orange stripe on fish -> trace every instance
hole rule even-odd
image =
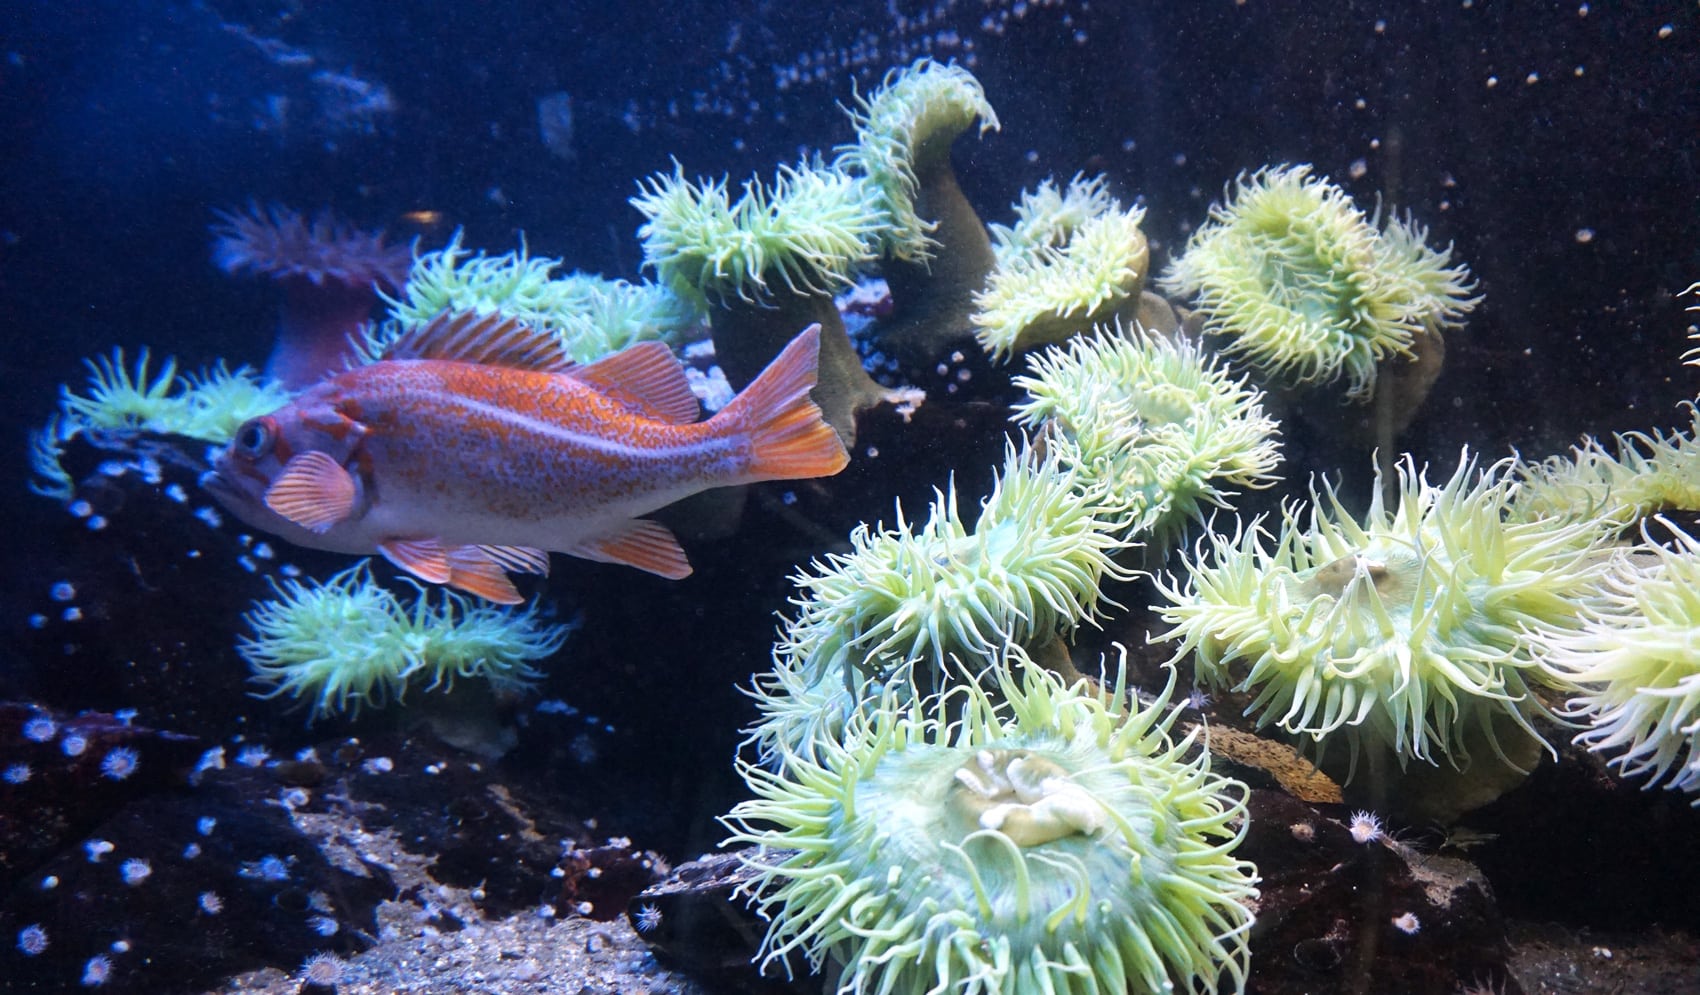
[[[335,374],[277,411],[246,423],[220,457],[206,484],[236,517],[304,545],[352,553],[380,553],[413,576],[508,603],[519,599],[506,573],[546,573],[548,551],[631,565],[671,579],[689,575],[691,566],[671,531],[641,516],[703,489],[758,481],[828,476],[844,468],[849,456],[809,396],[817,381],[819,326],[804,329],[748,388],[706,422],[679,364],[661,343],[643,343],[588,365],[572,364],[553,335],[498,316],[441,315],[397,340],[379,361]]]

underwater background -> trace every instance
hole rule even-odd
[[[0,766],[29,772],[0,786],[0,991],[821,991],[800,948],[761,979],[752,966],[762,920],[699,936],[700,907],[648,888],[734,831],[719,820],[753,792],[732,761],[757,711],[750,698],[811,562],[847,550],[858,524],[924,520],[936,489],[953,486],[969,520],[1001,470],[1023,363],[948,351],[886,377],[929,392],[912,421],[883,408],[863,416],[845,471],[819,480],[753,484],[738,510],[665,512],[696,572],[682,581],[568,556],[520,587],[545,623],[573,627],[526,693],[466,712],[421,701],[323,718],[249,680],[244,614],[292,576],[324,582],[357,557],[294,548],[223,517],[196,483],[207,444],[120,440],[107,450],[66,449],[74,496],[32,493],[32,439],[101,355],[177,357],[180,369],[266,364],[278,322],[279,291],[214,265],[212,226],[254,204],[327,212],[422,254],[460,243],[493,258],[518,249],[612,279],[653,281],[632,200],[656,174],[745,180],[855,141],[855,101],[924,57],[969,70],[1001,126],[954,142],[955,177],[982,220],[1008,226],[1022,191],[1084,173],[1143,211],[1153,276],[1163,272],[1243,173],[1306,162],[1371,213],[1412,217],[1468,271],[1481,302],[1446,337],[1444,368],[1395,443],[1441,483],[1465,446],[1485,464],[1515,453],[1536,462],[1619,432],[1690,432],[1700,370],[1684,365],[1700,273],[1700,7],[1671,3],[1014,2],[622,4],[7,3],[0,59],[0,502],[12,538],[0,563]],[[1700,820],[1683,792],[1645,791],[1552,726],[1553,757],[1491,803],[1407,815],[1359,779],[1327,800],[1308,798],[1240,756],[1223,767],[1256,789],[1243,852],[1262,878],[1247,992],[1700,992]],[[1333,393],[1285,400],[1278,486],[1233,499],[1246,518],[1304,497],[1311,473],[1331,474],[1350,509],[1369,503],[1373,445],[1356,432],[1368,409]],[[1146,692],[1161,692],[1172,645],[1147,647],[1163,598],[1151,579],[1109,574],[1103,626],[1080,629],[1076,658],[1127,643]],[[1353,811],[1385,807],[1413,853],[1363,849]],[[1221,692],[1206,723],[1252,736],[1251,694]],[[1448,889],[1469,899],[1423,902],[1421,931],[1399,925],[1403,897]],[[678,888],[730,891],[735,860]],[[92,761],[116,749],[140,765],[120,779]],[[1180,571],[1160,550],[1124,570]],[[1172,549],[1230,525],[1190,522]],[[1330,849],[1292,853],[1302,823]],[[373,571],[400,596],[414,591],[378,560]],[[1692,533],[1696,502],[1663,508]],[[88,762],[60,745],[73,732],[89,741]],[[50,715],[46,749],[28,725]],[[108,470],[130,458],[159,472]]]

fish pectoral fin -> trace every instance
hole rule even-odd
[[[292,457],[266,491],[264,501],[269,509],[296,524],[317,533],[323,533],[353,514],[359,495],[359,487],[354,477],[331,456],[321,450],[312,450]]]
[[[635,344],[586,366],[571,371],[572,376],[641,416],[674,424],[690,424],[698,420],[700,405],[679,362],[665,344],[651,341]]]
[[[525,574],[532,574],[547,577],[549,573],[549,555],[547,551],[532,547],[483,544],[476,547],[507,571]]]
[[[645,519],[632,519],[611,533],[583,542],[566,553],[595,561],[625,564],[671,579],[682,579],[691,573],[692,569],[685,554],[674,535],[660,523]]]
[[[451,573],[447,582],[450,586],[498,604],[511,605],[521,604],[525,601],[505,573],[503,564],[488,553],[488,549],[506,549],[511,547],[488,547],[469,545],[450,550],[447,555]]]
[[[418,539],[397,539],[379,543],[378,550],[383,556],[398,568],[423,581],[435,584],[450,583],[454,572],[448,553],[439,540],[432,538]]]

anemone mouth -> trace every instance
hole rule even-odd
[[[977,828],[1001,833],[1022,849],[1040,846],[1073,835],[1089,836],[1103,829],[1110,819],[1102,804],[1070,778],[1068,770],[1052,758],[1025,749],[982,749],[956,770],[947,805],[959,820],[973,823]]]
[[[247,272],[279,279],[301,278],[316,286],[333,285],[366,289],[397,290],[405,284],[412,257],[409,247],[386,244],[384,234],[361,231],[324,210],[310,220],[303,214],[282,206],[250,203],[246,211],[216,211],[214,263],[227,273]]]

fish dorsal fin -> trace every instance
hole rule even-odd
[[[574,369],[576,364],[565,354],[558,336],[550,331],[533,327],[516,318],[496,313],[482,315],[472,312],[442,312],[421,325],[402,334],[385,349],[380,358],[384,360],[422,359],[457,361],[550,373],[564,373]]]
[[[448,550],[447,558],[450,569],[448,585],[498,604],[511,605],[522,604],[524,600],[507,576],[501,563],[488,554],[485,550],[498,547],[486,547],[467,545]]]
[[[379,544],[378,549],[382,555],[398,568],[423,581],[436,584],[448,583],[452,575],[452,569],[442,544],[435,538],[417,539],[393,539]]]
[[[666,344],[651,341],[635,344],[595,362],[572,370],[572,376],[643,416],[673,424],[688,424],[696,421],[699,413],[699,403],[680,364]]]
[[[349,472],[332,457],[321,450],[311,450],[292,457],[267,489],[263,500],[269,509],[297,525],[321,534],[353,514],[359,495],[358,484]]]
[[[691,573],[692,569],[684,552],[671,532],[660,523],[645,519],[634,519],[625,523],[614,532],[586,541],[566,553],[595,561],[624,564],[671,579],[682,579]]]

